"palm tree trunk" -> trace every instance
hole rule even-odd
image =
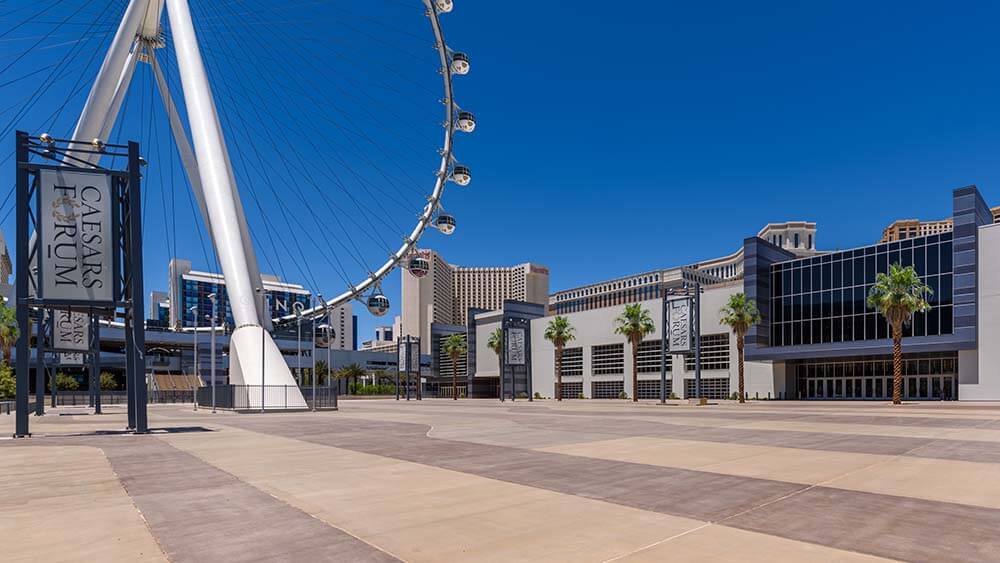
[[[738,357],[738,383],[739,403],[745,403],[745,391],[744,368],[744,341],[742,337],[738,337],[737,343]]]
[[[633,361],[632,372],[633,402],[638,402],[638,397],[637,389],[638,385],[637,370],[638,346],[638,342],[633,340],[632,347],[632,357]]]
[[[901,404],[902,386],[902,329],[901,324],[894,323],[892,327],[893,335],[893,404],[897,405]]]
[[[457,400],[458,396],[457,395],[457,359],[454,357],[452,357],[453,371],[453,379],[452,384],[453,382],[453,400]]]
[[[562,355],[563,349],[562,345],[556,346],[556,368],[557,376],[556,393],[557,401],[562,401]]]

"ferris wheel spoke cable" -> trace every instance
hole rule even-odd
[[[338,208],[335,210],[331,208],[330,210],[333,217],[348,238],[357,253],[356,259],[358,259],[359,263],[363,268],[367,268],[360,251],[357,247],[350,235],[350,231],[344,227],[340,221],[340,217],[344,210]],[[257,92],[259,98],[261,103],[250,103],[254,108],[263,107],[270,117],[275,118],[268,109],[270,104],[262,103],[266,100],[274,100],[274,96],[279,95],[271,88],[272,96],[266,97]],[[294,146],[284,133],[283,128],[276,128],[277,134],[281,136],[284,143],[275,143],[272,138],[271,146],[277,147],[288,146]],[[309,174],[307,179],[317,192],[329,206],[330,201],[319,187],[314,178]],[[298,169],[307,171],[311,169],[302,159],[300,151],[291,151],[294,156],[299,162],[300,165]],[[283,153],[278,148],[278,154],[290,169],[296,169],[289,165]],[[271,128],[267,128],[264,133],[270,137],[271,132]],[[382,241],[387,250],[391,253],[391,249],[384,242],[384,238]],[[299,190],[300,197],[305,201],[305,198]],[[251,80],[250,85],[256,84],[256,81]],[[264,119],[258,119],[258,122],[264,122]],[[241,80],[241,84],[245,86],[245,82]],[[297,186],[296,182],[291,185]],[[231,60],[227,56],[226,60]],[[382,235],[379,235],[380,240]],[[314,146],[317,150],[319,148]]]
[[[38,18],[42,16],[50,10],[63,2],[65,0],[57,0],[49,6],[43,8],[37,12],[26,18],[6,31],[0,34],[0,38],[4,38],[12,32],[18,29],[29,22],[36,22]],[[19,9],[15,9],[7,14],[11,15],[22,9],[29,7],[28,4]]]

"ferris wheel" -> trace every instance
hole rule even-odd
[[[381,287],[389,273],[400,267],[420,278],[432,267],[416,246],[429,229],[448,236],[456,232],[457,219],[442,206],[447,186],[469,186],[472,170],[454,154],[455,136],[474,132],[477,118],[457,104],[452,79],[470,73],[470,56],[447,45],[441,20],[454,10],[453,0],[378,0],[343,5],[315,0],[12,0],[0,18],[0,43],[17,47],[0,51],[0,140],[11,136],[15,128],[92,145],[94,165],[102,159],[101,147],[126,137],[140,141],[145,156],[143,221],[146,241],[163,244],[170,259],[201,249],[205,264],[225,279],[234,325],[230,348],[238,382],[290,383],[289,371],[267,331],[272,325],[321,315],[352,300],[360,300],[375,317],[387,314],[391,304]],[[303,276],[312,295],[334,295],[310,306],[275,315],[262,297],[264,284],[259,262],[282,277]],[[0,205],[0,224],[10,219],[13,190]],[[425,154],[432,154],[436,167],[421,173]],[[251,366],[249,350],[267,358]]]

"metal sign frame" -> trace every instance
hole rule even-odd
[[[689,296],[683,296],[668,299],[667,304],[666,327],[664,331],[668,343],[667,348],[667,352],[671,354],[683,354],[690,353],[693,349],[693,342],[694,326],[692,310],[693,306],[693,299]],[[675,346],[674,338],[675,310],[680,308],[675,306],[683,303],[686,307],[687,317],[687,331],[686,346]]]
[[[17,380],[15,437],[30,436],[28,420],[28,389],[31,330],[30,317],[33,310],[41,320],[45,310],[64,310],[111,318],[119,311],[124,312],[126,349],[126,384],[128,392],[128,428],[140,434],[148,431],[146,404],[144,313],[141,213],[141,161],[138,143],[95,145],[87,141],[35,137],[19,130],[16,134],[17,177],[16,192],[16,300],[17,320],[21,335],[17,342],[16,373]],[[112,300],[47,299],[40,288],[44,287],[40,230],[41,174],[43,170],[106,174],[111,187],[112,258]],[[39,375],[45,372],[45,332],[40,321],[36,344],[38,351],[36,365]],[[99,161],[101,157],[122,158],[126,163],[126,170],[107,169],[87,159]],[[92,348],[89,353],[95,360],[99,355],[99,339],[91,338]]]

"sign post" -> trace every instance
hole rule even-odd
[[[143,306],[139,144],[117,145],[36,137],[17,131],[17,230],[16,307],[20,333],[16,361],[18,414],[15,436],[29,436],[27,408],[31,329],[29,322],[33,310],[38,319],[36,335],[36,364],[40,393],[44,393],[47,346],[58,355],[59,365],[83,365],[85,354],[92,356],[90,391],[95,394],[95,407],[100,413],[98,317],[113,318],[118,310],[124,314],[126,338],[126,376],[129,398],[129,427],[140,433],[147,432]],[[102,156],[127,158],[128,170],[113,170],[94,164]],[[56,385],[53,371],[52,396],[55,402]],[[44,313],[50,309],[48,324],[44,320]]]

